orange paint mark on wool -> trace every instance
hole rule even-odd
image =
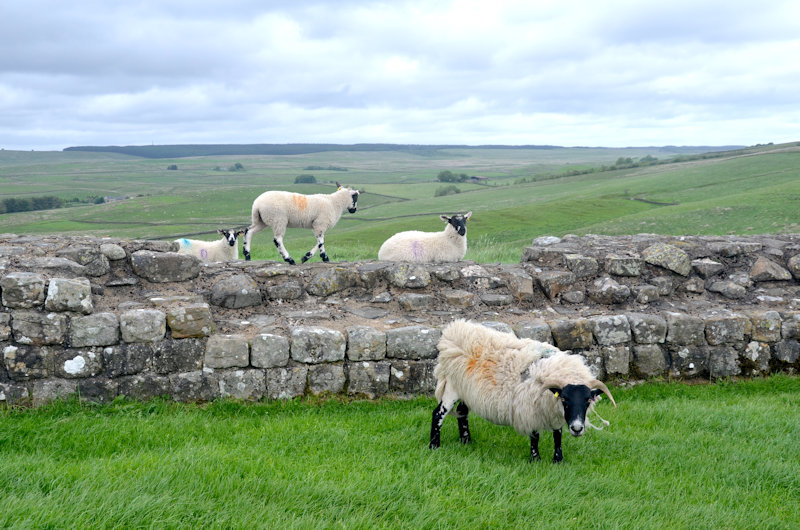
[[[292,194],[292,201],[294,205],[297,209],[301,211],[307,209],[308,200],[306,196],[299,194]]]

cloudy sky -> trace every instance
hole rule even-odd
[[[622,0],[359,1],[339,0],[135,0],[125,1],[3,0],[0,6],[0,149],[55,150],[77,145],[130,145],[205,143],[281,143],[548,144],[570,146],[739,145],[800,140],[800,1]]]

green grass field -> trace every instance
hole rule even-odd
[[[473,444],[460,445],[454,418],[446,418],[440,450],[427,449],[433,400],[424,397],[409,401],[300,400],[245,404],[225,400],[205,405],[177,404],[162,399],[143,404],[118,401],[108,405],[54,403],[35,410],[0,408],[0,526],[28,528],[187,527],[282,528],[515,528],[528,527],[673,528],[797,528],[800,523],[800,377],[779,375],[750,381],[697,385],[654,383],[612,390],[619,405],[615,410],[605,399],[597,409],[612,425],[579,438],[564,437],[564,463],[528,463],[529,441],[508,427],[499,427],[475,417],[472,421]],[[552,438],[547,432],[540,446],[545,457],[552,452]]]
[[[546,149],[447,149],[416,154],[412,152],[329,152],[294,155],[213,156],[169,159],[147,159],[112,153],[64,152],[29,153],[0,151],[0,198],[54,194],[66,200],[94,195],[130,198],[104,204],[0,215],[0,231],[20,234],[62,233],[131,238],[175,238],[190,234],[213,240],[216,228],[248,225],[252,200],[267,189],[284,189],[307,193],[330,193],[335,180],[363,190],[357,214],[344,216],[326,235],[326,249],[333,260],[375,259],[379,245],[395,232],[410,229],[442,231],[439,214],[473,211],[468,234],[469,248],[466,259],[484,262],[517,262],[525,245],[539,235],[656,233],[681,235],[742,234],[797,232],[800,197],[800,146],[795,143],[758,147],[683,162],[567,176],[571,170],[614,166],[617,158],[653,156],[665,160],[674,154],[665,148],[619,149],[562,148]],[[435,198],[435,191],[443,185],[435,177],[443,170],[490,177],[486,184],[458,183],[459,193]],[[302,255],[316,243],[309,229],[289,229],[285,245],[294,256]],[[279,260],[269,229],[254,237],[253,258]],[[319,184],[294,185],[299,174],[314,174]],[[308,166],[339,167],[348,171],[306,170]],[[242,164],[245,171],[228,171],[236,162]],[[175,163],[177,172],[165,169]]]

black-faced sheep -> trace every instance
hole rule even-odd
[[[500,332],[469,321],[457,320],[446,327],[438,344],[439,354],[434,374],[437,380],[435,395],[439,403],[432,415],[430,448],[440,447],[440,429],[446,415],[453,412],[457,418],[461,442],[468,443],[471,439],[468,423],[468,415],[470,411],[496,424],[513,426],[518,433],[530,437],[531,444],[530,461],[540,460],[538,445],[540,431],[553,430],[554,446],[553,462],[562,462],[561,429],[565,423],[574,437],[581,436],[591,424],[585,417],[603,392],[617,406],[607,387],[593,376],[581,357],[563,352],[551,345],[527,339],[520,339],[509,333]]]
[[[318,243],[303,256],[302,262],[306,261],[314,255],[318,248],[323,261],[329,261],[324,246],[324,232],[336,224],[345,210],[355,214],[360,191],[339,186],[337,190],[330,194],[319,194],[307,195],[283,191],[266,191],[256,198],[252,207],[252,222],[245,232],[243,251],[246,260],[250,260],[251,241],[254,234],[269,226],[273,232],[273,241],[285,261],[291,264],[296,264],[284,246],[283,239],[287,227],[294,228],[311,228]]]
[[[243,230],[231,229],[219,229],[217,232],[222,235],[221,239],[213,241],[207,241],[183,238],[175,240],[179,245],[178,253],[181,253],[194,255],[203,261],[229,261],[238,259],[238,251],[237,238],[245,233]]]
[[[406,231],[395,234],[383,243],[378,252],[378,259],[382,261],[444,262],[459,261],[466,255],[467,245],[466,235],[467,229],[466,224],[473,212],[469,212],[463,215],[458,214],[451,216],[441,215],[440,218],[447,223],[444,230],[439,232]]]

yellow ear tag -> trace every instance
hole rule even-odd
[[[557,392],[554,393],[555,398],[558,398],[559,397],[559,393]]]

